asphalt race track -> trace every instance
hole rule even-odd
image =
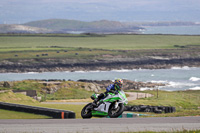
[[[140,118],[136,117],[138,118],[114,118],[86,119],[13,119],[15,120],[11,119],[0,120],[0,132],[7,133],[17,133],[21,132],[32,133],[38,132],[36,133],[61,133],[74,132],[78,133],[95,132],[95,133],[102,132],[113,132],[118,133],[116,132],[145,131],[175,131],[180,130],[178,131],[187,130],[195,130],[200,129],[200,117],[160,117],[144,118]]]

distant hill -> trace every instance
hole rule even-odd
[[[55,32],[69,32],[74,31],[89,32],[93,32],[97,33],[100,32],[105,33],[127,32],[135,32],[135,33],[139,31],[139,29],[143,29],[142,27],[136,26],[131,25],[131,26],[124,23],[119,22],[115,21],[102,20],[100,21],[86,22],[75,20],[56,19],[49,19],[47,20],[34,21],[32,22],[26,23],[23,25],[29,26],[41,28],[44,28],[52,30]]]
[[[31,26],[41,28],[45,28],[53,30],[57,30],[58,32],[58,30],[69,29],[76,29],[87,28],[85,27],[89,28],[89,24],[86,22],[79,21],[77,20],[72,20],[56,19],[50,19],[46,20],[42,20],[29,22],[24,24],[24,25],[29,26]]]
[[[49,19],[45,20],[42,20],[29,22],[21,25],[14,25],[1,24],[0,27],[0,33],[141,33],[141,30],[145,30],[145,28],[143,27],[150,26],[183,26],[200,25],[199,23],[191,22],[123,22],[103,20],[97,21],[87,22],[75,20],[59,19]]]
[[[30,26],[21,25],[9,24],[11,25],[5,24],[0,24],[0,33],[49,33],[53,31],[45,28],[32,27]]]

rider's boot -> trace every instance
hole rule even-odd
[[[95,98],[97,99],[94,99],[93,104],[94,107],[97,107],[98,106],[97,102],[99,101],[99,98]]]
[[[98,107],[102,102],[99,102],[99,103],[97,102],[104,97],[104,93],[102,93],[96,99],[95,98],[93,104],[94,107]],[[98,103],[98,104],[97,103]]]
[[[97,107],[104,102],[101,100],[100,100],[97,105]]]

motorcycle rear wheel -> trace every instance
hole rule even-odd
[[[112,104],[111,105],[108,111],[108,116],[111,118],[117,118],[118,117],[123,113],[124,109],[124,105],[121,103],[120,102],[118,106],[115,110],[115,104],[114,103]]]
[[[87,104],[83,109],[82,108],[81,115],[83,119],[88,119],[92,117],[92,112],[90,107],[92,106],[92,103]]]

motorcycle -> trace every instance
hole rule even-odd
[[[90,118],[94,116],[100,117],[104,117],[109,116],[111,118],[116,118],[120,116],[123,112],[124,110],[124,106],[128,104],[128,101],[125,94],[123,90],[118,91],[116,92],[112,92],[114,91],[108,92],[107,97],[103,98],[105,99],[100,100],[98,106],[95,106],[94,103],[90,103],[85,106],[84,107],[81,112],[82,119],[83,118]],[[91,97],[92,100],[96,99],[98,96],[98,94],[93,94]]]

